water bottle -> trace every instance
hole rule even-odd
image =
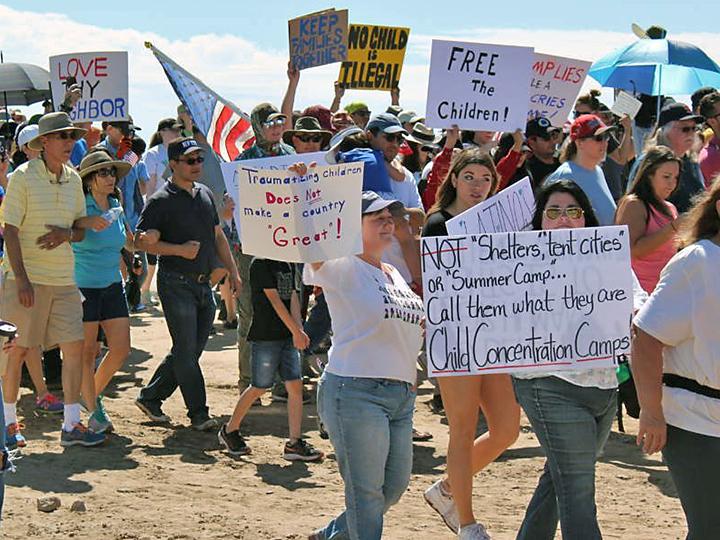
[[[115,222],[120,216],[122,212],[122,207],[113,207],[103,213],[101,217],[102,217],[111,223]]]

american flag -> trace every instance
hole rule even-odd
[[[206,136],[208,143],[219,157],[226,161],[232,161],[246,148],[253,144],[254,138],[249,116],[243,112],[230,102],[223,99],[198,79],[184,69],[150,43],[146,41],[145,46],[151,50],[163,68],[177,96],[189,112],[195,124]]]

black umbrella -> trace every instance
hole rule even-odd
[[[12,105],[28,105],[51,98],[51,93],[49,87],[49,72],[41,67],[32,64],[14,63],[0,63],[0,100],[5,106]]]

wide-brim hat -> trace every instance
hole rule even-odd
[[[87,154],[81,161],[78,168],[78,172],[83,180],[86,176],[103,168],[111,167],[115,167],[117,172],[116,178],[119,180],[128,174],[133,166],[129,162],[114,160],[105,151],[95,151]]]
[[[49,134],[63,132],[72,132],[75,140],[79,139],[87,133],[87,130],[74,126],[68,114],[64,112],[53,112],[42,116],[38,123],[38,132],[37,136],[30,140],[27,144],[30,149],[37,151],[43,151],[41,137]]]
[[[292,136],[299,134],[311,134],[320,135],[323,137],[321,141],[321,148],[325,148],[328,144],[332,136],[331,132],[327,130],[323,130],[319,122],[316,118],[309,116],[305,116],[298,119],[295,124],[293,129],[285,131],[282,136],[284,142],[288,144],[292,144]]]
[[[423,124],[418,122],[414,124],[411,134],[405,137],[405,141],[417,143],[421,146],[427,146],[437,148],[438,146],[438,142],[442,139],[441,135],[437,135],[432,128],[427,127]]]

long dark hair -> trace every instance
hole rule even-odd
[[[408,169],[411,173],[422,172],[422,170],[426,164],[420,163],[420,158],[419,151],[422,146],[415,142],[411,141],[407,141],[408,145],[412,151],[412,153],[403,157],[402,163],[404,167]]]
[[[536,208],[531,222],[533,230],[541,230],[543,214],[550,198],[555,193],[566,193],[572,196],[576,201],[584,213],[585,223],[585,227],[595,227],[599,226],[599,222],[590,202],[587,196],[581,188],[573,180],[559,180],[559,181],[545,185],[540,189],[536,195]]]
[[[651,181],[658,168],[664,163],[673,162],[678,164],[679,170],[678,179],[675,187],[671,195],[677,191],[680,181],[680,175],[682,171],[682,160],[674,155],[671,149],[665,146],[654,146],[647,150],[627,194],[623,200],[631,195],[635,196],[645,204],[648,213],[647,220],[650,216],[650,206],[671,220],[673,217],[668,207],[663,201],[659,200],[653,190]]]
[[[719,199],[720,201],[720,175],[717,175],[709,190],[701,193],[695,200],[695,204],[688,213],[686,219],[679,236],[680,240],[679,245],[680,248],[686,247],[703,239],[711,239],[720,232],[720,218],[716,206]]]
[[[499,178],[492,157],[488,154],[481,151],[476,147],[471,147],[458,152],[453,156],[448,174],[438,189],[435,202],[428,212],[428,216],[431,214],[445,209],[453,203],[457,196],[457,191],[455,187],[452,183],[452,176],[457,177],[462,170],[469,165],[476,164],[484,166],[489,170],[492,176],[492,184],[488,197],[495,194],[499,182]]]

